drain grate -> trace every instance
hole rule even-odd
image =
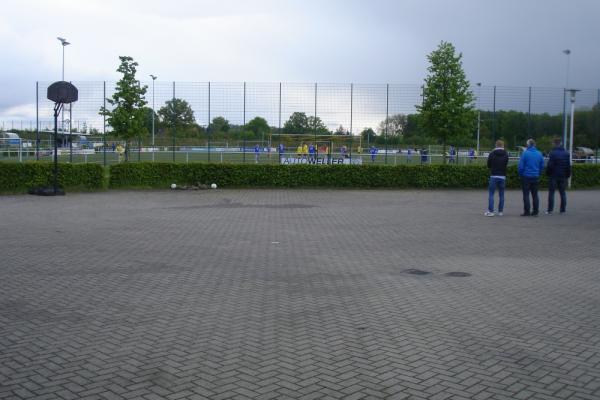
[[[443,275],[453,277],[468,277],[472,275],[470,273],[462,272],[450,272]]]
[[[408,269],[403,272],[405,272],[409,274],[418,275],[426,275],[431,274],[429,273],[431,272],[422,270],[416,269]]]

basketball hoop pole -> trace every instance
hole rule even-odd
[[[54,156],[53,163],[54,161],[53,174],[53,192],[55,196],[57,193],[57,175],[58,171],[57,152],[57,121],[63,107],[63,103],[56,103],[54,107]]]

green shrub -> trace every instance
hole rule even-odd
[[[53,183],[53,164],[48,162],[26,162],[22,163],[12,162],[2,162],[0,165],[0,193],[25,193],[30,189],[38,187],[51,187]],[[58,186],[67,190],[97,190],[103,188],[104,176],[104,171],[103,167],[97,164],[73,164],[59,163],[57,176]]]
[[[326,187],[349,188],[485,188],[489,178],[489,171],[485,166],[425,165],[408,166],[362,165],[341,165],[321,166],[305,165],[217,164],[195,163],[186,164],[166,163],[124,163],[110,166],[110,188],[168,188],[170,184],[187,185],[216,183],[221,187]],[[600,187],[600,165],[575,165],[574,170],[573,186],[579,188],[592,187]],[[516,166],[508,167],[507,186],[510,188],[520,188],[520,182]],[[541,176],[541,187],[547,187],[547,177]]]

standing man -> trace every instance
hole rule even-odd
[[[284,156],[285,151],[285,147],[283,143],[279,143],[278,148],[278,150],[280,162],[281,164],[281,161]]]
[[[256,144],[254,148],[255,158],[255,163],[258,163],[259,161],[260,148],[259,144]]]
[[[378,150],[375,146],[372,146],[370,150],[371,158],[371,162],[374,163],[375,161]]]
[[[509,159],[508,154],[504,148],[504,144],[502,140],[497,140],[495,144],[495,149],[488,155],[487,165],[490,170],[489,189],[488,210],[483,214],[488,217],[492,217],[495,215],[494,210],[494,196],[496,188],[498,189],[499,200],[497,216],[503,216],[504,200],[504,194],[506,179],[506,171]]]
[[[569,154],[562,145],[560,137],[553,140],[554,148],[550,153],[546,173],[549,178],[548,207],[545,214],[552,215],[554,207],[554,198],[555,190],[558,189],[560,196],[560,214],[564,214],[566,211],[567,198],[566,197],[566,191],[567,181],[571,175],[571,167]]]
[[[535,146],[536,142],[532,139],[527,140],[527,149],[523,152],[518,165],[518,173],[522,180],[522,185],[524,208],[524,212],[520,216],[538,216],[539,212],[539,198],[538,194],[539,178],[543,170],[544,164],[544,160],[542,155]],[[533,203],[533,211],[531,208],[529,197],[530,192]]]

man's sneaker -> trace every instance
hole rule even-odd
[[[547,215],[553,215],[553,212],[551,211],[545,211],[544,214]]]
[[[486,211],[484,214],[484,216],[489,217],[493,217],[495,216],[494,212]]]
[[[498,211],[497,216],[503,216],[504,215],[503,212],[499,212]]]
[[[529,213],[525,212],[519,215],[522,217],[532,216],[531,215],[530,213]]]
[[[534,217],[538,217],[539,212],[538,214],[538,212],[535,212],[531,213],[531,216]]]

